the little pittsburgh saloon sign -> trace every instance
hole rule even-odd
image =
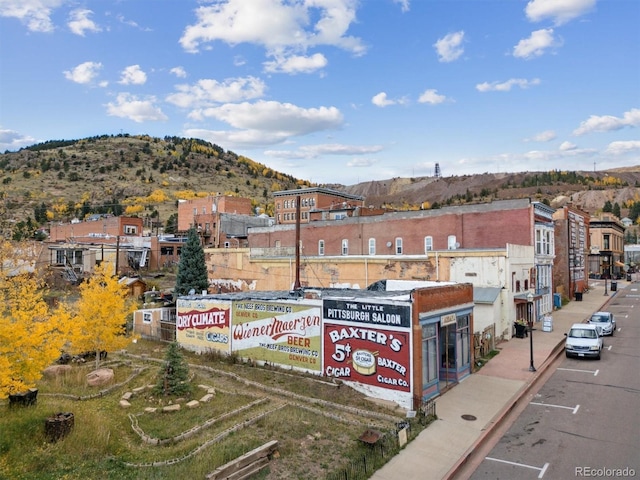
[[[324,375],[378,387],[406,392],[410,392],[410,307],[406,305],[371,303],[327,299],[323,301],[324,346],[323,351]]]

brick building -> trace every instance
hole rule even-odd
[[[472,345],[473,317],[473,288],[471,284],[449,284],[423,281],[420,286],[399,282],[391,288],[371,290],[305,288],[299,291],[274,291],[182,296],[176,300],[176,339],[184,348],[194,351],[218,351],[254,361],[338,379],[369,396],[395,402],[406,409],[415,409],[425,400],[436,396],[443,389],[454,385],[471,373],[474,357]]]
[[[85,221],[77,221],[61,224],[51,223],[48,242],[89,242],[93,240],[107,238],[114,238],[118,236],[142,236],[143,232],[143,219],[136,217],[117,216],[109,215],[96,214],[89,216]]]
[[[244,246],[238,243],[239,239],[246,238],[246,231],[249,226],[265,226],[268,222],[264,220],[257,220],[252,211],[251,200],[247,198],[221,195],[186,200],[178,202],[178,232],[187,232],[190,228],[195,227],[201,237],[203,245],[216,248],[220,246],[233,247]]]
[[[589,250],[589,235],[590,215],[572,205],[568,205],[556,210],[553,215],[555,242],[554,276],[553,280],[554,292],[566,298],[573,296],[576,292],[580,293],[584,292],[588,285],[587,261]]]
[[[364,207],[364,197],[349,194],[331,189],[318,187],[311,187],[302,189],[273,192],[275,207],[275,219],[277,224],[295,224],[298,205],[300,209],[300,223],[308,223],[313,220],[336,220],[353,216]]]

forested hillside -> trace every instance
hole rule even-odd
[[[92,213],[104,213],[136,215],[158,223],[170,231],[175,222],[178,200],[218,194],[235,195],[250,198],[256,213],[273,214],[273,191],[318,186],[274,170],[249,158],[202,140],[171,137],[130,136],[125,134],[113,136],[107,135],[76,140],[54,140],[0,155],[0,234],[6,238],[20,239],[38,237],[38,229],[53,223],[85,218]],[[321,186],[363,196],[367,205],[392,209],[423,209],[512,198],[531,198],[557,208],[570,203],[592,214],[605,209],[636,220],[640,213],[640,167],[606,171],[491,173],[472,175],[389,179],[349,185],[331,184]]]

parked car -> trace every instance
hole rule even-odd
[[[594,325],[600,329],[600,335],[604,336],[609,335],[613,336],[615,332],[616,328],[616,324],[614,316],[611,312],[600,311],[593,314],[587,322]]]
[[[594,357],[598,360],[600,360],[603,347],[603,338],[597,326],[589,323],[577,323],[573,325],[567,334],[566,332],[565,351],[567,357],[577,356],[578,357]]]

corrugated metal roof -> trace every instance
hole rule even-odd
[[[493,304],[496,300],[500,294],[501,288],[495,287],[479,287],[473,286],[473,299],[474,303],[480,303]]]

